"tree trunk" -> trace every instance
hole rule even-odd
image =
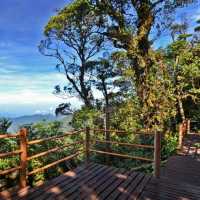
[[[179,112],[183,123],[185,120],[185,114],[182,101],[180,97],[178,97],[178,104]]]
[[[108,108],[108,106],[106,106],[105,111],[105,135],[106,141],[110,141],[111,140],[110,137],[110,132],[107,131],[110,129],[110,114]],[[106,150],[107,152],[111,152],[111,147],[109,143],[106,143]],[[106,162],[108,166],[110,163],[110,156],[108,155],[106,155]]]

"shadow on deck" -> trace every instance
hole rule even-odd
[[[200,199],[200,187],[194,186],[187,184],[174,181],[165,177],[161,177],[160,179],[156,179],[150,175],[146,175],[142,173],[120,169],[115,168],[97,164],[90,163],[88,166],[84,165],[79,167],[74,170],[68,172],[52,180],[41,186],[34,188],[26,188],[22,190],[17,193],[13,194],[6,192],[1,193],[1,199],[20,200],[18,199],[29,200],[31,199],[36,200],[49,199],[53,200],[58,200],[71,199],[78,200],[80,199],[87,200],[120,199],[118,200],[130,199],[159,200],[172,199],[170,200],[179,199],[185,199],[194,200]]]
[[[5,191],[0,193],[0,200],[62,200],[66,199],[73,200],[103,200],[105,199],[112,200],[116,199],[123,200],[127,199],[140,200],[200,200],[200,153],[199,148],[200,136],[195,134],[185,136],[182,150],[179,155],[170,157],[166,165],[163,170],[160,178],[156,178],[150,175],[134,171],[129,171],[103,165],[91,163],[87,165],[83,165],[78,167],[73,170],[69,171],[62,175],[49,181],[42,185],[34,188],[27,187],[16,192]],[[122,155],[120,154],[112,153],[112,155]],[[138,146],[143,147],[146,145],[136,145]],[[40,142],[44,140],[39,140]]]

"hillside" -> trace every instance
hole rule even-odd
[[[69,124],[72,118],[72,115],[62,116],[57,116],[50,114],[37,114],[33,115],[22,116],[18,117],[9,119],[12,121],[12,124],[10,128],[9,127],[9,132],[16,132],[19,128],[19,127],[24,125],[25,124],[32,124],[44,121],[45,122],[58,121],[62,121],[63,123],[64,129],[67,130],[71,129],[71,126]]]

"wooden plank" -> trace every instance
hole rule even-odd
[[[19,166],[17,167],[4,170],[0,170],[0,175],[5,175],[16,171],[21,169],[21,167]]]
[[[100,174],[93,179],[86,183],[83,183],[83,185],[81,185],[80,194],[80,199],[84,200],[85,199],[89,198],[89,196],[95,196],[96,194],[96,189],[102,187],[102,185],[103,185],[109,181],[118,171],[119,173],[119,169],[111,168],[110,167],[110,171],[106,174]],[[76,196],[77,197],[73,198],[74,200],[78,197]]]
[[[121,195],[117,198],[120,199],[127,199],[131,194],[138,186],[145,176],[144,174],[140,173],[139,173],[137,177],[134,179],[132,181],[126,189],[126,191],[120,194]]]
[[[120,173],[121,169],[118,174],[117,172],[113,177],[111,180],[111,178],[104,184],[99,188],[97,188],[96,192],[99,197],[103,200],[104,199],[109,199],[107,198],[112,192],[114,193],[117,187],[124,181],[125,181],[130,174],[132,172],[121,173],[121,171]]]
[[[194,186],[192,185],[187,184],[183,183],[176,183],[173,181],[168,180],[170,179],[165,178],[161,178],[158,180],[152,179],[145,189],[145,193],[141,195],[147,197],[147,195],[151,196],[152,195],[157,196],[155,195],[160,196],[161,193],[164,200],[166,198],[176,199],[180,196],[186,199],[200,199],[200,193],[199,195],[200,189],[200,187],[195,187],[198,188],[194,190]]]
[[[29,145],[37,144],[51,140],[55,140],[60,139],[64,137],[69,136],[80,134],[83,130],[78,130],[80,131],[68,132],[62,135],[49,137],[47,138],[40,139],[29,141],[28,144]]]
[[[151,176],[145,175],[144,179],[142,181],[136,189],[132,191],[128,199],[129,200],[137,200],[138,198],[142,193],[142,192],[150,180],[151,178]]]
[[[23,191],[18,193],[19,198],[20,197],[25,197],[23,199],[27,200],[28,199],[36,199],[49,196],[49,195],[48,191],[52,189],[51,188],[59,186],[59,185],[71,183],[73,181],[79,176],[81,176],[86,173],[84,172],[86,171],[85,166],[82,166],[78,167],[73,170],[71,170],[51,180],[50,180],[44,184],[35,188],[32,188],[27,191]],[[87,170],[94,170],[92,169],[97,167],[97,165],[95,164],[91,164],[90,166],[89,164]],[[22,198],[20,198],[19,199],[15,199],[18,200]]]
[[[7,157],[18,155],[23,151],[19,150],[16,150],[16,151],[4,153],[0,153],[0,157],[1,159]]]
[[[145,148],[154,149],[154,146],[152,145],[136,144],[127,143],[119,142],[110,141],[100,140],[93,140],[94,142],[101,143],[118,144],[117,145],[129,146],[130,147]]]
[[[38,198],[38,200],[42,200],[53,199],[57,198],[59,195],[59,199],[61,194],[62,193],[66,191],[66,190],[70,189],[78,184],[76,183],[78,182],[82,179],[80,178],[87,178],[87,176],[95,172],[93,171],[97,171],[101,170],[102,167],[98,165],[95,165],[95,167],[89,169],[85,167],[84,166],[84,170],[82,174],[80,174],[71,181],[68,180],[64,181],[55,187],[51,187],[46,193],[46,194]]]
[[[158,186],[165,187],[169,190],[173,191],[177,191],[180,187],[181,190],[188,190],[189,187],[189,191],[195,194],[200,195],[200,187],[195,186],[190,184],[173,181],[169,181],[171,180],[164,178],[166,179],[161,178],[159,181],[159,182],[154,180],[154,179],[151,180],[151,184],[147,186],[149,187],[153,186],[157,187]],[[188,193],[187,191],[186,194]]]
[[[11,138],[16,138],[20,135],[18,134],[1,134],[0,137],[0,139]]]
[[[107,132],[113,132],[117,134],[128,134],[129,132],[121,130],[112,130],[98,129],[90,129],[93,130],[96,132],[104,132],[102,133]],[[138,135],[147,135],[154,136],[154,133],[142,132],[138,133],[140,132],[136,132],[133,134]]]
[[[80,177],[80,179],[76,181],[76,183],[72,186],[67,188],[65,187],[63,191],[59,196],[59,199],[77,199],[77,193],[79,196],[80,192],[80,186],[87,182],[91,181],[92,180],[97,176],[100,174],[100,175],[104,175],[109,172],[109,171],[113,169],[105,166],[101,166],[101,168],[100,169],[93,172],[89,174],[85,174],[87,175],[84,177]]]
[[[146,158],[137,156],[133,156],[127,155],[117,153],[102,151],[98,150],[90,149],[91,152],[99,153],[100,154],[104,154],[116,156],[124,158],[134,159],[139,160],[151,162],[153,162],[153,159]]]
[[[120,194],[126,191],[126,189],[130,183],[134,180],[139,173],[132,171],[131,171],[128,177],[125,181],[121,182],[123,183],[119,185],[114,192],[113,192],[106,198],[112,200],[113,198],[113,200],[118,198]]]
[[[78,150],[77,153],[71,155],[64,158],[51,163],[45,166],[34,170],[28,173],[28,175],[32,175],[38,172],[43,171],[47,169],[60,163],[71,159],[79,155],[80,153]]]
[[[27,184],[27,168],[28,164],[27,160],[28,154],[27,144],[28,140],[27,141],[28,132],[26,128],[22,128],[22,130],[21,128],[19,133],[20,141],[20,148],[21,152],[20,157],[20,165],[19,182],[20,188],[26,188]]]
[[[196,199],[194,200],[200,199],[200,196],[196,194],[192,193],[191,192],[188,187],[187,191],[185,187],[181,188],[176,188],[174,191],[170,189],[165,187],[167,185],[163,186],[162,186],[159,184],[155,186],[151,185],[145,189],[145,192],[140,196],[144,196],[144,194],[146,198],[152,196],[150,195],[156,196],[160,196],[161,198],[159,199],[179,199],[179,197],[182,197],[184,199]],[[159,198],[154,198],[157,199]]]
[[[154,138],[154,175],[157,179],[158,178],[160,177],[160,173],[161,157],[161,133],[157,132],[156,131]]]
[[[85,138],[85,150],[86,160],[86,164],[89,164],[90,160],[90,129],[91,128],[87,127],[86,128],[85,135],[86,133]]]
[[[60,147],[58,147],[51,149],[48,150],[34,155],[28,157],[28,160],[34,159],[39,157],[47,155],[53,152],[60,151],[58,150],[63,150],[64,148],[72,146],[78,144],[83,144],[83,141],[79,141],[75,142],[70,144],[70,143],[64,145]]]

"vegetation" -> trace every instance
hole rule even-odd
[[[28,130],[28,139],[29,141],[37,139],[45,138],[53,136],[58,136],[63,134],[62,130],[62,125],[60,121],[51,122],[47,123],[43,122],[31,125],[24,125]],[[28,162],[28,170],[31,171],[35,169],[39,168],[69,155],[73,154],[73,152],[81,146],[78,144],[67,148],[63,148],[61,151],[51,153],[46,156],[41,157],[33,159]],[[29,176],[28,185],[34,185],[39,183],[37,182],[43,182],[47,179],[57,176],[62,173],[66,171],[71,167],[77,166],[74,159],[74,162],[64,162],[60,164],[55,168],[48,169],[44,172],[36,173],[35,175]],[[65,137],[64,139],[48,141],[40,144],[36,144],[30,145],[28,149],[29,156],[39,154],[37,153],[43,152],[56,147],[60,147],[66,145],[66,144],[75,142],[80,138],[69,137]],[[4,189],[9,186],[17,185],[18,180],[19,172],[16,172],[0,177],[0,189]],[[19,149],[19,144],[17,139],[13,139],[7,138],[9,139],[1,139],[0,148],[0,152],[10,152]],[[0,159],[0,170],[3,170],[18,166],[19,166],[19,156],[14,157],[4,158]],[[77,162],[81,158],[78,158]]]
[[[196,119],[199,117],[199,109],[197,110],[199,103],[200,92],[199,87],[200,74],[199,55],[199,41],[197,35],[199,31],[199,21],[197,21],[197,25],[192,33],[188,33],[188,29],[189,25],[186,20],[178,23],[174,22],[177,9],[197,2],[195,1],[164,1],[160,0],[156,1],[137,0],[133,1],[103,0],[104,1],[75,0],[64,8],[51,18],[45,28],[44,33],[45,38],[41,41],[40,50],[45,56],[53,56],[59,61],[58,66],[64,68],[64,73],[68,81],[67,85],[63,90],[58,86],[56,86],[55,95],[77,95],[82,100],[84,104],[82,108],[74,112],[72,124],[76,129],[88,126],[93,127],[125,130],[133,134],[139,132],[162,132],[163,136],[163,160],[175,151],[177,142],[176,127],[177,123],[182,122],[187,118]],[[153,48],[153,41],[162,36],[162,31],[168,29],[169,34],[172,38],[172,41],[166,48],[160,49]],[[118,137],[119,141],[130,141],[129,137],[122,138]],[[97,97],[93,94],[97,91],[102,94],[102,98]],[[111,136],[106,133],[106,139],[110,140]],[[133,140],[137,141],[136,137],[133,135]],[[146,140],[141,136],[139,140]],[[139,152],[140,155],[146,152]]]

